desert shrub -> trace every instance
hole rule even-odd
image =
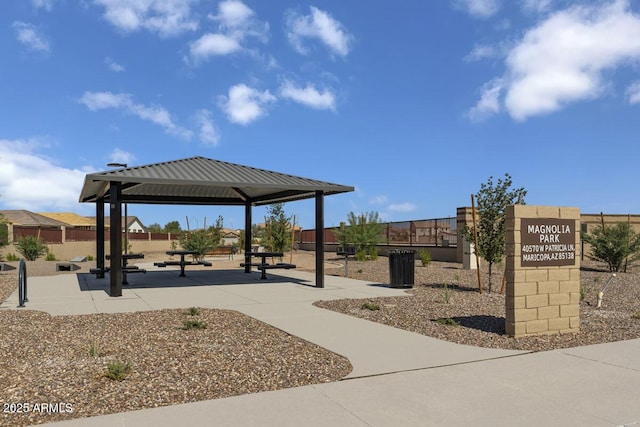
[[[435,322],[443,325],[454,326],[460,326],[459,322],[452,318],[438,318],[440,319],[436,319]]]
[[[367,302],[366,302],[362,304],[361,308],[364,309],[372,311],[376,311],[380,310],[380,306],[378,304]]]
[[[584,234],[582,239],[591,245],[591,256],[596,259],[604,262],[608,265],[610,272],[619,272],[623,267],[626,272],[627,263],[637,261],[640,257],[640,235],[633,230],[628,223],[621,222],[605,228],[601,226],[595,228],[591,234]]]
[[[195,316],[200,314],[201,312],[201,310],[197,307],[190,307],[188,310],[188,314],[192,316]]]
[[[18,239],[18,240],[14,245],[16,249],[26,260],[30,261],[34,261],[40,257],[48,253],[48,248],[44,242],[40,239],[36,237],[32,236],[25,236]]]
[[[54,253],[49,251],[48,251],[45,258],[46,261],[56,261],[56,257]]]
[[[88,349],[88,354],[93,357],[100,357],[104,355],[105,353],[98,341],[94,339],[93,339],[89,342]]]
[[[18,256],[13,253],[8,253],[7,256],[7,261],[17,261],[19,260]]]
[[[185,319],[183,322],[183,329],[187,330],[198,329],[204,329],[208,328],[206,322],[196,318],[188,318],[190,319]]]
[[[124,380],[131,370],[131,364],[127,362],[116,361],[110,362],[107,366],[107,370],[104,375],[106,377],[116,381],[120,381]]]
[[[421,261],[423,266],[427,266],[432,262],[431,253],[423,249],[420,249],[419,253],[419,257]]]

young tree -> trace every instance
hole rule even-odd
[[[193,256],[196,261],[201,261],[206,253],[216,248],[220,245],[222,234],[223,224],[223,220],[222,216],[219,216],[215,225],[208,228],[206,228],[206,218],[204,228],[183,233],[180,237],[180,245],[184,250],[195,251],[199,254]]]
[[[284,252],[290,248],[291,232],[291,218],[286,216],[283,203],[276,203],[268,207],[268,216],[265,223],[266,229],[266,234],[263,241],[263,246],[270,248],[271,251],[278,252]]]
[[[492,291],[492,265],[501,261],[505,252],[505,212],[508,205],[517,203],[524,204],[524,198],[527,192],[524,188],[511,189],[513,178],[506,172],[504,178],[499,179],[494,185],[493,177],[489,177],[488,181],[482,184],[476,196],[477,210],[479,218],[478,229],[478,246],[476,250],[479,256],[486,260],[489,266],[489,278],[488,291]],[[463,233],[467,241],[474,241],[474,231],[472,227],[465,226]]]
[[[339,242],[344,246],[349,245],[354,245],[356,252],[356,257],[362,259],[366,259],[366,255],[374,257],[377,255],[377,245],[380,241],[384,225],[379,222],[379,217],[378,213],[373,211],[368,213],[363,213],[357,216],[354,212],[350,212],[347,219],[348,225],[341,225],[340,229],[334,231]]]
[[[605,229],[601,226],[597,227],[592,234],[583,234],[583,240],[591,245],[591,256],[596,259],[607,263],[608,267],[611,272],[616,272],[620,271],[624,263],[624,271],[626,272],[627,263],[625,261],[633,262],[640,259],[640,235],[633,230],[628,223],[621,222],[609,227]]]

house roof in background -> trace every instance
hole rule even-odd
[[[49,227],[55,227],[66,226],[69,224],[26,210],[0,210],[0,214],[2,214],[5,220],[15,225]]]
[[[122,201],[128,203],[160,204],[165,203],[216,205],[244,205],[248,203],[255,206],[305,199],[315,197],[317,190],[327,195],[354,191],[352,187],[245,166],[202,157],[193,157],[184,159],[101,172],[86,175],[84,184],[79,198],[79,202],[95,202],[101,199],[110,200],[110,182],[120,182],[122,186]]]
[[[68,212],[41,212],[39,214],[48,218],[62,222],[66,224],[78,227],[90,227],[96,225],[95,219],[74,213]]]

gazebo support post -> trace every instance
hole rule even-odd
[[[122,235],[121,190],[122,186],[120,182],[111,181],[110,184],[110,271],[110,297],[117,297],[122,296]]]
[[[316,245],[316,288],[324,288],[324,202],[324,193],[321,191],[316,191],[315,199],[316,211],[315,209]]]
[[[252,206],[250,202],[246,202],[245,207],[245,240],[244,244],[245,258],[245,273],[251,273],[251,257],[250,253],[252,248],[252,234],[251,230],[252,222]]]
[[[104,199],[100,199],[96,201],[96,249],[96,266],[99,271],[96,276],[98,278],[104,278],[105,258],[105,226],[104,203]]]

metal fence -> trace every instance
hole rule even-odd
[[[440,246],[444,247],[453,246],[457,246],[457,217],[443,218],[398,222],[383,223],[383,232],[381,233],[379,245],[402,246]],[[334,232],[340,227],[332,227],[324,229],[324,239],[326,244],[335,244],[339,243]],[[302,243],[315,243],[315,229],[303,230],[299,235],[299,241]]]

